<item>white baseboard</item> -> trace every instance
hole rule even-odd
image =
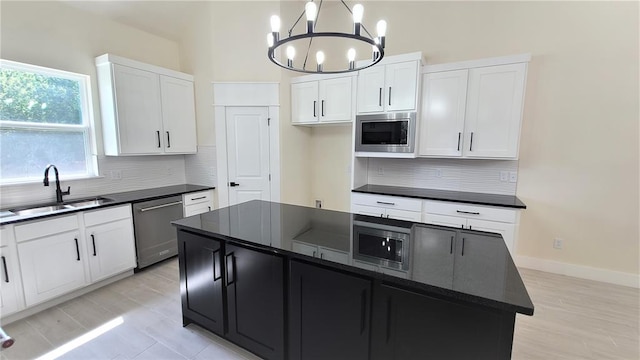
[[[558,274],[591,280],[604,282],[636,288],[640,288],[640,274],[635,274],[609,270],[598,268],[536,258],[523,256],[516,256],[516,265],[520,267],[543,271]]]

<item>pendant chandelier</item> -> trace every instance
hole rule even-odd
[[[317,73],[330,74],[343,73],[361,70],[374,65],[381,61],[384,55],[386,29],[387,25],[383,19],[377,23],[377,37],[373,37],[362,24],[364,8],[361,4],[355,4],[351,10],[343,0],[340,1],[353,18],[353,33],[333,32],[315,32],[315,28],[318,22],[319,14],[323,1],[319,0],[319,7],[312,1],[306,2],[305,9],[288,31],[288,37],[280,38],[281,19],[275,14],[270,19],[272,32],[267,35],[268,51],[268,58],[275,64],[285,69],[305,73]],[[316,51],[316,68],[311,70],[307,68],[307,61],[311,47],[314,38],[342,38],[351,39],[370,44],[372,49],[370,60],[362,66],[356,67],[355,60],[357,51],[353,48],[348,49],[344,62],[345,66],[336,70],[324,71],[325,55],[323,51]],[[304,60],[296,60],[296,50],[292,42],[304,39],[309,39]],[[293,30],[305,14],[307,19],[306,33],[292,35]],[[283,65],[275,55],[275,50],[287,44],[286,51],[287,62]],[[361,35],[362,29],[368,36]]]

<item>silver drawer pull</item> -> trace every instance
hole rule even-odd
[[[466,211],[456,210],[457,213],[467,214],[476,215],[480,215],[480,213],[478,212],[472,212]]]
[[[176,205],[178,205],[182,204],[182,201],[176,201],[178,202],[174,202],[160,205],[148,207],[146,208],[142,208],[138,211],[143,212],[158,209]]]
[[[387,202],[377,201],[378,204],[391,205],[395,205],[395,203]]]
[[[193,201],[203,199],[204,199],[208,196],[200,196],[202,197],[192,198],[191,201]]]

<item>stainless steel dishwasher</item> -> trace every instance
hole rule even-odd
[[[183,216],[182,196],[174,196],[165,198],[137,203],[133,204],[134,231],[135,235],[138,269],[140,269],[173,256],[177,255],[177,232],[170,222],[182,218]]]

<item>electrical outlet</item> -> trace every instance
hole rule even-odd
[[[318,208],[322,208],[322,200],[315,200],[315,207]]]
[[[437,178],[441,178],[442,176],[442,170],[440,169],[435,169],[435,177]]]
[[[111,173],[111,179],[118,180],[122,179],[122,175],[121,170],[112,170]]]
[[[553,248],[556,249],[562,249],[563,247],[563,239],[559,238],[555,238],[553,242]]]
[[[377,170],[377,174],[381,176],[385,175],[384,174],[384,168],[382,167],[378,167]]]
[[[167,175],[172,175],[173,173],[173,168],[169,167],[167,167]]]
[[[509,172],[509,182],[514,183],[518,182],[517,181],[517,172]]]
[[[507,171],[500,171],[500,181],[503,182],[508,182],[509,180],[509,172]]]

